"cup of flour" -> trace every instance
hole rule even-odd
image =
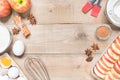
[[[10,32],[6,26],[1,23],[0,24],[0,54],[1,54],[7,50],[11,43],[11,36]]]

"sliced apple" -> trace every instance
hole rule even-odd
[[[101,73],[97,70],[96,66],[95,65],[94,70],[95,75],[102,79],[104,79],[105,75]]]
[[[110,68],[114,67],[113,66],[113,63],[108,60],[104,55],[102,58],[102,59],[106,66]]]
[[[120,55],[120,50],[116,47],[115,43],[113,43],[110,48],[112,49],[110,50],[114,51],[112,52],[118,55]]]
[[[114,68],[111,70],[111,75],[113,79],[114,80],[120,78],[120,74],[115,71]]]
[[[107,50],[107,53],[111,59],[113,59],[115,61],[119,59],[119,56],[114,53],[113,52],[110,48]]]
[[[107,74],[108,71],[104,70],[99,64],[100,63],[96,64],[96,68],[97,68],[99,72],[100,70],[100,73],[105,74]]]
[[[106,52],[103,57],[110,63],[113,64],[116,62],[111,58],[109,56]]]
[[[118,63],[116,63],[113,68],[116,72],[120,74],[120,65],[119,67]]]
[[[117,38],[114,42],[116,47],[120,50],[120,44]]]
[[[104,79],[105,80],[112,80],[109,75],[106,75]]]
[[[105,65],[102,60],[101,58],[98,63],[101,68],[106,71],[109,71],[111,69],[109,67],[105,66]]]

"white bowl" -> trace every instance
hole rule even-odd
[[[106,16],[110,22],[114,25],[118,27],[120,27],[120,14],[119,16],[120,12],[120,0],[108,0],[106,7]]]
[[[9,31],[7,27],[1,23],[0,24],[0,54],[1,54],[7,50],[10,45],[12,40],[10,31]]]

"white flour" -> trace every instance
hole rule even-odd
[[[7,50],[5,49],[9,46],[10,40],[10,34],[7,28],[4,27],[6,26],[0,25],[0,53],[4,51],[5,50]]]
[[[118,7],[117,5],[114,9],[114,12],[116,16],[120,18],[120,4]]]

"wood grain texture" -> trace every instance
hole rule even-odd
[[[86,14],[83,14],[81,10],[82,6],[89,0],[31,0],[32,2],[32,6],[30,12],[33,13],[37,20],[37,25],[31,25],[28,20],[27,21],[25,17],[23,20],[26,25],[27,23],[28,28],[30,29],[31,33],[30,37],[27,40],[23,35],[21,31],[19,35],[14,35],[13,38],[13,44],[15,40],[20,40],[24,41],[26,48],[25,55],[19,58],[13,55],[11,49],[10,51],[10,55],[16,62],[21,68],[28,78],[28,80],[31,80],[31,78],[26,71],[24,67],[24,63],[25,59],[29,56],[38,56],[43,60],[47,67],[51,80],[94,80],[91,76],[90,71],[93,64],[103,52],[108,45],[118,33],[120,29],[119,29],[112,25],[106,20],[105,13],[105,5],[107,1],[105,0],[102,1],[102,6],[100,14],[97,18],[90,16],[90,12]],[[110,24],[113,30],[112,33],[111,37],[107,40],[106,41],[102,41],[98,40],[95,36],[95,31],[97,27],[105,23],[106,23]],[[86,55],[84,55],[84,50],[91,47],[90,46],[94,43],[98,43],[100,50],[98,51],[93,55],[94,59],[92,62],[88,63],[85,61],[86,57]],[[13,17],[18,14],[13,11],[12,15],[6,18],[0,20],[11,30],[15,25],[13,21]],[[26,17],[28,13],[27,13],[23,15],[22,16]],[[58,24],[60,23],[64,23],[66,24]],[[83,35],[85,32],[86,36]],[[67,24],[67,23],[69,23],[71,24]],[[78,23],[76,24],[73,23]],[[12,49],[12,44],[11,47]]]

